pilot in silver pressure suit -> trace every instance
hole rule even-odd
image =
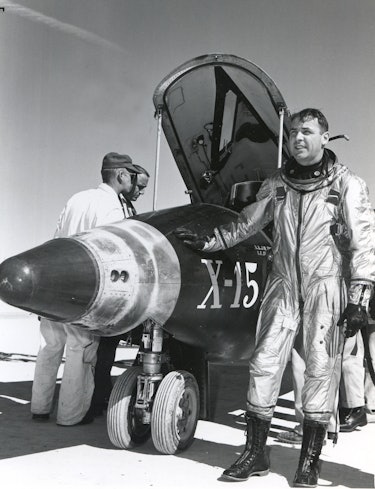
[[[189,246],[207,251],[214,251],[232,246],[260,230],[273,220],[273,266],[268,278],[258,320],[255,351],[250,361],[250,377],[247,400],[247,414],[248,435],[245,450],[238,460],[222,474],[224,478],[235,481],[246,480],[252,475],[266,475],[269,471],[269,462],[265,446],[284,371],[297,335],[301,335],[306,366],[304,387],[302,394],[304,416],[303,439],[299,464],[294,480],[295,487],[316,487],[319,475],[319,458],[328,422],[333,411],[340,378],[341,358],[344,336],[353,336],[367,321],[367,309],[375,278],[375,264],[373,239],[374,219],[366,185],[360,178],[338,162],[333,152],[324,148],[329,139],[328,124],[324,115],[316,109],[306,109],[291,116],[289,147],[292,157],[271,177],[264,181],[258,193],[256,202],[244,208],[235,222],[215,229],[213,237],[202,237],[183,229],[175,233]],[[346,329],[336,326],[346,323]]]

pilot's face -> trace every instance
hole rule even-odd
[[[132,201],[136,201],[137,200],[139,196],[143,195],[146,188],[148,184],[149,177],[148,177],[144,174],[139,174],[137,178],[137,184],[132,195],[130,200]]]
[[[327,132],[322,133],[322,130],[316,117],[314,118],[303,121],[299,119],[294,119],[290,130],[289,143],[289,148],[291,154],[300,165],[307,166],[319,162],[323,155],[324,146],[329,141],[329,133]]]

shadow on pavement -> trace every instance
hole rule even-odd
[[[119,450],[112,445],[107,434],[105,416],[97,417],[92,424],[72,427],[56,426],[54,414],[48,422],[36,422],[31,420],[30,405],[32,381],[28,382],[0,382],[0,430],[1,434],[0,459],[4,459],[82,445],[111,450]],[[247,366],[235,367],[217,366],[212,379],[215,396],[211,398],[213,415],[212,422],[238,429],[244,432],[244,420],[240,413],[245,408],[247,381]],[[199,439],[196,439],[190,448],[176,455],[176,457],[194,461],[223,469],[231,465],[242,451],[243,447]],[[363,472],[351,466],[324,461],[321,475],[332,487],[340,485],[351,488],[373,487],[373,474]],[[299,449],[276,444],[269,447],[271,462],[271,471],[284,477],[291,486],[299,455]],[[294,415],[285,413],[275,413],[271,429],[269,440],[276,436],[276,429],[283,429],[280,419],[295,421]],[[131,450],[135,453],[162,456],[154,447],[150,439],[143,445]],[[286,371],[281,393],[291,390],[290,372]],[[293,402],[279,398],[278,406],[293,409]],[[59,391],[57,386],[56,397]]]
[[[214,443],[203,440],[195,440],[191,449],[176,456],[187,459],[213,466],[221,467],[224,469],[228,467],[236,460],[243,449],[243,446],[234,446],[222,444],[218,445]],[[367,473],[347,465],[324,461],[322,465],[320,477],[328,482],[323,485],[332,487],[339,486],[344,486],[350,488],[373,488],[374,478],[373,474]],[[285,478],[291,487],[298,463],[299,455],[299,449],[278,445],[268,446],[272,473],[277,474]]]
[[[53,413],[50,420],[45,422],[36,422],[31,419],[30,403],[24,404],[23,401],[30,401],[32,382],[15,382],[13,383],[0,383],[0,430],[2,443],[0,445],[0,459],[4,459],[14,457],[85,444],[102,448],[113,448],[106,431],[106,422],[104,416],[95,419],[94,424],[70,427],[64,427],[56,425]]]

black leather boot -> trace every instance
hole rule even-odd
[[[327,425],[319,422],[309,420],[305,420],[303,427],[303,439],[298,468],[294,478],[293,485],[295,487],[302,487],[313,488],[317,486],[320,468],[319,465],[319,459],[326,433]]]
[[[354,431],[358,427],[362,427],[367,424],[367,420],[365,408],[364,406],[360,407],[349,409],[346,415],[342,416],[342,420],[340,424],[340,432],[350,432]]]
[[[251,412],[247,412],[245,416],[247,424],[247,439],[245,449],[239,458],[227,469],[223,473],[222,478],[232,481],[245,481],[251,476],[256,475],[263,476],[268,474],[270,465],[268,455],[266,451],[266,442],[271,423],[271,421],[266,421],[260,418],[255,414]]]

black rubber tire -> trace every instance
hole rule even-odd
[[[184,450],[190,446],[193,441],[199,414],[199,390],[195,377],[187,371],[177,370],[169,373],[164,377],[157,391],[154,402],[151,418],[151,433],[153,442],[156,449],[160,452],[166,454],[172,454]]]
[[[150,425],[141,424],[135,417],[134,412],[134,407],[136,399],[137,385],[137,377],[142,371],[142,367],[128,367],[126,371],[118,377],[113,387],[109,400],[107,412],[107,430],[110,440],[116,447],[128,449],[132,448],[145,442],[151,435]]]

